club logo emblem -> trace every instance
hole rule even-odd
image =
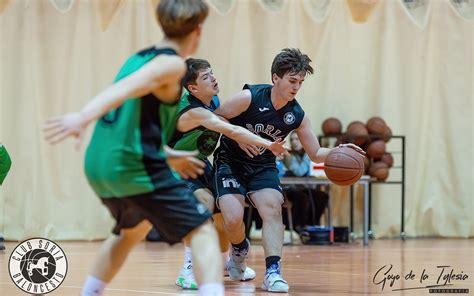
[[[67,259],[63,250],[55,242],[42,238],[33,238],[20,243],[13,251],[9,260],[9,269],[10,277],[17,287],[26,292],[32,294],[46,294],[52,292],[61,285],[65,278],[67,273]]]
[[[288,125],[290,125],[294,123],[296,118],[295,119],[295,115],[291,112],[287,112],[284,116],[283,118],[284,122]]]

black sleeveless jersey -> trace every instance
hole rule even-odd
[[[249,89],[251,93],[251,103],[246,111],[228,121],[232,124],[237,125],[245,128],[257,135],[269,140],[274,141],[278,139],[283,139],[292,131],[299,127],[304,117],[304,111],[295,99],[289,102],[279,110],[275,109],[271,101],[271,90],[273,86],[268,84],[252,85],[245,84],[243,89]],[[246,162],[259,164],[268,163],[275,163],[275,157],[272,152],[262,148],[260,150],[260,155],[250,158],[238,145],[238,143],[222,135],[221,141],[221,145],[218,153],[223,153],[229,157]]]

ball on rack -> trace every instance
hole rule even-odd
[[[387,126],[384,120],[380,117],[374,116],[369,119],[366,124],[367,129],[370,134],[381,135],[383,135],[385,131]]]
[[[333,149],[327,156],[324,165],[324,169],[325,173],[329,180],[338,185],[345,186],[351,185],[358,181],[364,172],[364,157],[359,153],[353,149],[348,147],[339,147]]]
[[[373,142],[367,147],[367,153],[370,157],[378,159],[382,157],[386,151],[386,145],[384,141],[382,140],[378,140]]]
[[[370,176],[374,177],[379,181],[384,181],[388,178],[389,174],[389,168],[387,164],[381,161],[380,161],[372,164],[369,170],[369,172]]]
[[[332,117],[331,118],[327,118],[322,124],[322,130],[324,135],[327,136],[331,136],[340,135],[342,132],[342,124],[340,120],[336,118]]]
[[[363,123],[359,121],[354,121],[349,124],[347,128],[347,135],[349,139],[349,142],[353,143],[359,146],[363,145],[367,142],[369,138],[369,134],[367,129]]]

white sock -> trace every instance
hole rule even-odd
[[[192,251],[191,247],[185,247],[184,254],[184,261],[183,266],[186,266],[190,264],[192,265]]]
[[[224,268],[225,269],[227,268],[227,264],[229,260],[229,250],[225,252],[220,253],[222,254],[222,260]]]
[[[204,296],[224,296],[224,287],[223,283],[207,283],[199,285],[199,295]]]
[[[103,292],[107,284],[107,283],[103,281],[92,276],[88,276],[84,284],[81,294],[81,296],[99,296],[103,295]]]

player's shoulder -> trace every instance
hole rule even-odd
[[[152,61],[154,66],[158,69],[162,69],[163,71],[170,72],[182,73],[183,76],[186,70],[186,65],[184,60],[182,57],[175,55],[162,54],[155,57]]]
[[[297,99],[294,99],[290,101],[288,105],[291,108],[301,112],[304,113],[303,107],[300,105]]]
[[[245,95],[253,101],[253,102],[262,100],[263,99],[267,100],[266,99],[271,96],[271,90],[273,86],[268,84],[245,84],[242,91],[246,91]]]
[[[269,84],[246,84],[243,86],[243,90],[248,90],[253,93],[259,92],[263,92],[270,91],[273,86]]]

